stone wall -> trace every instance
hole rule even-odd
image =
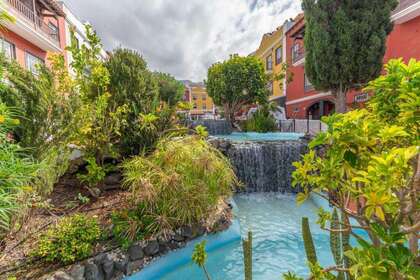
[[[138,242],[132,245],[126,251],[120,248],[106,252],[101,253],[89,259],[54,272],[39,278],[43,280],[118,280],[137,272],[157,258],[166,254],[170,251],[179,249],[185,247],[187,242],[206,234],[213,234],[227,229],[231,225],[232,213],[232,205],[224,203],[223,209],[217,215],[216,221],[210,227],[207,225],[185,226],[166,236],[161,236],[150,240]]]

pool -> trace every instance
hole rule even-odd
[[[266,133],[246,132],[245,132],[234,132],[228,135],[215,135],[214,137],[225,139],[233,141],[277,141],[298,140],[305,135],[302,133],[275,132]]]
[[[332,264],[333,262],[329,247],[329,235],[312,222],[317,220],[317,207],[311,200],[298,208],[294,195],[269,193],[259,193],[257,194],[242,194],[234,196],[234,209],[236,218],[240,225],[240,234],[245,237],[248,230],[253,231],[253,280],[262,280],[281,279],[283,272],[293,271],[302,276],[307,276],[308,272],[303,242],[301,236],[301,217],[306,216],[310,218],[312,232],[319,260],[322,265]],[[232,238],[231,242],[227,242],[222,246],[211,247],[208,253],[208,260],[206,266],[213,280],[232,280],[243,279],[242,242],[237,238]],[[185,253],[185,249],[173,253],[158,260],[158,264],[152,264],[139,273],[127,279],[132,280],[189,280],[206,280],[203,272],[189,260],[178,266],[171,266],[172,260],[177,260]],[[193,250],[191,243],[188,250]],[[209,244],[213,243],[210,239]],[[154,273],[150,272],[155,269]]]

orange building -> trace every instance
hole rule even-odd
[[[189,100],[193,107],[190,112],[191,118],[213,118],[215,115],[216,108],[212,100],[208,95],[205,85],[202,83],[187,83],[186,86],[186,96],[188,96]]]

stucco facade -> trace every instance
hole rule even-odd
[[[267,74],[271,74],[273,77],[282,72],[282,64],[284,61],[285,54],[285,50],[283,47],[284,42],[283,37],[284,34],[282,25],[272,32],[264,34],[257,50],[252,54],[259,58],[263,62],[265,70]],[[284,96],[284,80],[273,80],[268,86],[271,93],[269,99],[272,100],[276,100],[283,96]]]
[[[205,86],[201,84],[194,84],[187,86],[189,101],[192,104],[193,108],[190,112],[190,115],[194,117],[195,116],[199,117],[202,116],[207,116],[214,115],[215,111],[215,107],[212,99],[208,96],[207,91]]]

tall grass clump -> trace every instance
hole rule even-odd
[[[21,208],[20,201],[25,191],[29,191],[30,189],[31,180],[35,177],[39,166],[33,162],[30,158],[25,155],[25,151],[11,138],[10,129],[19,124],[16,113],[4,104],[0,102],[0,239],[10,228],[13,215]]]
[[[231,196],[232,188],[236,183],[237,179],[229,162],[221,153],[210,145],[203,139],[197,136],[189,136],[182,138],[161,140],[158,144],[156,150],[148,157],[137,156],[123,164],[124,178],[124,185],[130,190],[132,207],[137,209],[142,217],[153,218],[153,223],[148,222],[142,223],[139,218],[136,224],[140,226],[145,225],[153,233],[164,232],[168,230],[173,230],[184,225],[191,225],[199,223],[205,220],[217,206],[220,199]],[[144,229],[138,228],[130,231],[144,233]],[[124,215],[128,218],[131,215]],[[124,232],[120,226],[120,231]]]

